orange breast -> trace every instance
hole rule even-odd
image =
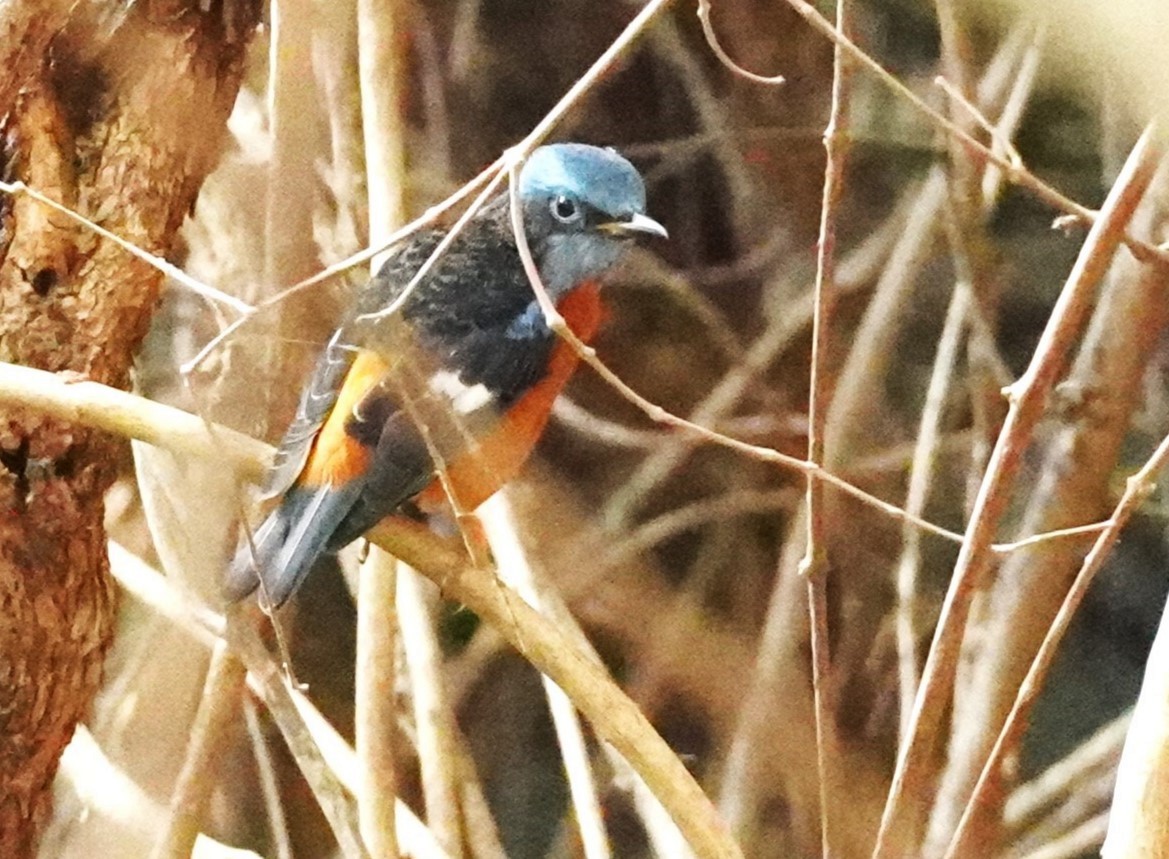
[[[475,447],[447,466],[447,481],[460,509],[466,512],[472,511],[518,474],[546,426],[553,403],[578,365],[579,357],[565,341],[558,339],[551,353],[546,375],[515,402],[488,433],[480,439]],[[573,332],[586,343],[592,340],[603,318],[603,311],[598,284],[590,282],[575,289],[558,304],[557,308]],[[417,497],[421,510],[431,513],[443,508],[446,498],[441,481],[436,480]]]

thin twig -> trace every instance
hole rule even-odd
[[[1008,392],[1010,409],[982,482],[942,609],[912,715],[907,741],[901,748],[874,853],[875,859],[888,859],[893,842],[892,835],[924,786],[926,758],[932,749],[953,687],[956,662],[973,594],[991,559],[992,538],[1009,500],[1011,488],[1022,464],[1022,454],[1042,414],[1047,396],[1064,369],[1068,353],[1082,329],[1097,287],[1122,239],[1131,216],[1152,178],[1159,156],[1151,127],[1142,135],[1088,235],[1025,374]]]
[[[710,0],[699,0],[697,13],[701,23],[706,42],[718,60],[727,68],[735,74],[755,83],[766,85],[779,85],[785,82],[784,75],[764,76],[748,71],[731,59],[721,45],[712,24],[710,15],[711,9]]]
[[[941,54],[942,67],[949,80],[939,77],[940,81],[944,82],[948,92],[961,101],[963,106],[974,108],[971,99],[974,89],[974,81],[971,72],[971,47],[969,39],[958,19],[958,13],[953,0],[934,0],[942,46]],[[977,110],[973,110],[974,115],[978,115]]]
[[[818,465],[825,462],[825,430],[832,385],[826,364],[834,309],[837,301],[835,271],[836,216],[842,194],[847,155],[849,84],[851,66],[839,41],[835,46],[830,116],[823,138],[826,158],[816,265],[811,359],[807,461]],[[832,663],[828,630],[827,580],[829,569],[824,485],[809,475],[806,488],[807,532],[805,554],[798,570],[805,578],[808,603],[812,685],[816,735],[822,856],[826,858],[835,855],[830,816],[838,806],[834,798],[838,792],[831,778],[839,751],[835,728],[836,703],[830,678]],[[836,30],[845,36],[851,31],[848,0],[836,0]]]
[[[0,361],[0,404],[22,406],[69,421],[143,441],[180,454],[210,458],[238,471],[242,478],[258,482],[264,477],[272,455],[272,447],[221,425],[210,425],[200,417],[93,381],[73,382],[61,375]],[[931,534],[960,544],[963,535],[925,520],[852,485],[849,481],[803,460],[763,446],[743,442],[670,413],[635,392],[595,357],[595,352],[577,340],[574,346],[588,363],[623,396],[657,422],[687,431],[699,440],[723,446],[763,462],[772,463],[815,478],[903,522],[907,522]],[[992,552],[1003,553],[1049,540],[1076,538],[1100,531],[1101,524],[1091,523],[990,546]],[[565,338],[572,344],[575,337],[569,329]]]
[[[1047,531],[1094,516],[1111,505],[1112,476],[1121,461],[1133,414],[1142,401],[1141,381],[1169,322],[1168,276],[1160,266],[1141,265],[1127,254],[1119,255],[1098,300],[1075,361],[1060,389],[1086,392],[1085,405],[1047,443],[1041,462],[1030,472],[1028,500],[1019,527],[1025,531]],[[1001,728],[1018,699],[1016,693],[1069,590],[1083,558],[1083,550],[1067,542],[1013,554],[1004,563],[988,593],[976,635],[967,638],[981,643],[972,653],[961,694],[964,701],[962,718],[951,732],[949,753],[930,824],[931,843],[940,848],[950,841]],[[979,843],[998,840],[989,830],[1000,818],[1001,784],[983,786],[976,823],[969,825],[983,834],[975,837]],[[1158,222],[1154,192],[1150,192],[1132,224],[1144,233]],[[1010,757],[1016,749],[1008,746],[1002,756]],[[996,780],[1007,776],[1001,769],[994,772]],[[1164,172],[1156,187],[1164,188]]]
[[[940,441],[941,422],[966,323],[967,312],[970,304],[967,284],[961,281],[955,286],[940,337],[922,411],[906,497],[905,509],[918,515],[923,514],[933,480],[933,472]],[[896,567],[897,602],[896,615],[896,632],[898,659],[900,742],[907,742],[909,718],[917,691],[918,666],[916,616],[918,609],[916,590],[917,573],[921,562],[921,532],[907,527],[902,529],[902,551]]]
[[[0,191],[14,195],[24,194],[73,220],[124,250],[131,255],[148,264],[188,290],[210,302],[226,305],[240,314],[246,314],[254,310],[248,303],[200,281],[156,254],[152,254],[85,217],[77,212],[19,181],[10,183],[0,181]]]
[[[896,506],[863,491],[817,465],[782,453],[728,437],[673,414],[637,393],[598,358],[594,349],[581,341],[566,323],[555,307],[542,283],[523,230],[521,205],[518,193],[519,162],[511,165],[511,220],[521,258],[549,328],[570,345],[579,357],[623,397],[641,410],[653,421],[688,430],[704,440],[724,446],[766,462],[772,462],[795,470],[806,477],[822,481],[903,521],[910,521],[929,532],[961,541],[956,533],[907,514]]]
[[[856,62],[876,75],[881,81],[925,116],[942,131],[956,139],[975,155],[1000,168],[1009,181],[1027,189],[1053,208],[1075,217],[1083,223],[1094,225],[1103,215],[1103,210],[1094,211],[1072,200],[1025,169],[1019,169],[1006,158],[989,148],[929,105],[907,86],[886,70],[873,58],[844,35],[838,34],[833,25],[805,0],[786,0],[816,31],[835,42],[839,42]],[[1131,236],[1122,231],[1121,238],[1142,260],[1155,260],[1169,264],[1169,250]]]

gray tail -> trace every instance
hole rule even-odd
[[[327,551],[331,536],[340,525],[360,493],[360,481],[352,481],[350,485],[337,488],[325,487],[313,489],[295,486],[286,492],[279,505],[255,531],[251,543],[245,538],[241,543],[228,569],[224,585],[225,597],[233,602],[246,598],[262,584],[260,599],[265,609],[276,609],[285,603],[299,587],[318,558]]]

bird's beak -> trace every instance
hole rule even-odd
[[[607,222],[598,226],[600,230],[615,236],[631,236],[635,234],[647,234],[657,236],[664,239],[668,239],[668,232],[662,225],[653,219],[643,214],[635,213],[627,219],[618,221]]]

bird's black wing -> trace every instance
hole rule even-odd
[[[353,311],[328,342],[301,397],[296,414],[287,429],[277,450],[263,487],[263,499],[281,495],[292,486],[307,461],[314,439],[331,412],[357,351],[367,338],[365,329],[370,326],[365,317],[388,306],[399,297],[415,273],[442,239],[441,231],[425,231],[397,246],[377,274],[360,291]]]

